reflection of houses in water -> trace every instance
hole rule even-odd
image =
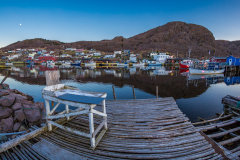
[[[136,74],[136,68],[134,67],[132,67],[129,69],[130,75],[135,74]]]
[[[153,70],[153,74],[156,75],[167,75],[173,71],[166,71],[166,68],[164,67],[157,67],[155,68],[157,69]]]
[[[208,75],[192,75],[190,74],[188,78],[187,83],[194,83],[194,84],[196,87],[199,82],[201,83],[202,82],[206,82],[206,84],[214,84],[219,83],[224,81],[224,74]]]
[[[240,82],[240,76],[236,76],[234,77],[225,77],[224,82],[227,84],[225,85],[230,85],[239,84]]]

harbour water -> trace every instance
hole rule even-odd
[[[224,77],[224,75],[218,75],[218,77],[206,77],[202,76],[192,78],[187,71],[182,70],[172,67],[153,67],[131,68],[83,68],[77,67],[45,66],[13,66],[9,75],[5,83],[9,84],[11,89],[17,89],[26,94],[33,96],[35,101],[45,102],[40,91],[46,86],[45,73],[46,70],[60,70],[60,79],[61,83],[76,87],[82,90],[88,91],[105,92],[107,93],[107,99],[114,99],[113,94],[112,86],[114,86],[117,99],[133,99],[133,95],[132,86],[134,86],[135,90],[136,99],[147,99],[156,97],[156,86],[158,86],[159,97],[173,97],[184,114],[192,121],[196,121],[198,117],[205,118],[210,118],[216,115],[215,113],[222,113],[223,109],[221,102],[222,97],[227,95],[240,96],[240,85],[235,83],[234,85],[229,81],[229,77]],[[7,70],[0,70],[0,80],[2,80],[6,74]],[[60,106],[57,111],[59,111],[65,106]]]

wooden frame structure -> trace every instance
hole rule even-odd
[[[91,148],[94,150],[107,130],[107,116],[106,112],[105,99],[107,95],[106,93],[82,91],[74,87],[68,86],[63,85],[65,84],[56,84],[58,85],[54,85],[46,87],[42,90],[42,96],[45,100],[46,108],[46,118],[48,127],[48,131],[52,131],[52,125],[72,133],[82,136],[90,138],[91,144]],[[81,95],[80,94],[84,95],[84,94],[96,97],[100,97],[104,98],[101,103],[102,103],[102,112],[95,110],[94,107],[98,104],[89,104],[76,102],[60,99],[54,94],[54,91],[60,90],[64,90],[64,89],[72,90],[77,94]],[[89,125],[90,133],[85,133],[59,124],[51,120],[54,119],[65,117],[69,120],[71,115],[72,116],[81,115],[83,114],[87,114],[89,118]],[[94,124],[93,113],[99,116],[103,116],[103,120],[98,127],[94,131]],[[65,110],[56,115],[52,115],[57,108],[60,104],[64,104],[65,106]],[[57,102],[56,106],[51,110],[49,101]],[[69,111],[69,106],[72,106],[80,108],[74,111]],[[103,126],[104,126],[104,128],[98,136],[96,139],[96,136]]]

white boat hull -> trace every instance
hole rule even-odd
[[[12,63],[5,63],[6,66],[12,66],[14,64]]]
[[[124,66],[122,67],[126,66],[129,66],[129,64],[121,63],[117,63],[117,66]]]
[[[211,78],[215,77],[213,78],[217,77],[216,78],[220,77],[224,77],[224,74],[222,73],[218,74],[213,74],[209,75],[211,74],[202,75],[198,74],[199,75],[189,75],[189,76],[188,80],[192,80],[203,79]]]
[[[85,63],[84,65],[85,67],[92,66],[96,66],[96,63]]]
[[[140,67],[145,66],[145,63],[142,63],[138,64],[132,64],[133,67]]]
[[[161,63],[149,63],[148,66],[161,66],[163,64]]]
[[[208,74],[220,74],[224,73],[224,69],[216,70],[206,70],[191,68],[189,68],[190,75],[191,74],[203,74],[201,75]]]

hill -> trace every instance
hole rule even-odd
[[[106,52],[112,52],[115,50],[119,50],[130,49],[132,52],[142,54],[145,56],[153,50],[160,52],[168,52],[171,54],[176,55],[177,51],[179,56],[185,58],[188,53],[189,48],[191,48],[191,57],[199,58],[202,56],[208,57],[210,56],[208,51],[210,50],[211,54],[212,55],[216,54],[216,56],[228,56],[231,54],[238,56],[240,55],[240,41],[232,41],[216,40],[211,31],[201,25],[191,24],[186,23],[176,21],[178,22],[170,22],[162,26],[157,27],[129,38],[125,38],[121,36],[113,38],[112,40],[92,41],[80,41],[69,43],[63,43],[65,42],[47,40],[38,38],[21,41],[14,43],[2,48],[3,51],[12,50],[15,48],[47,48],[47,50],[53,50],[58,51],[64,48],[62,47],[68,48],[72,47],[77,48],[84,48],[89,49],[94,48],[94,49]]]

